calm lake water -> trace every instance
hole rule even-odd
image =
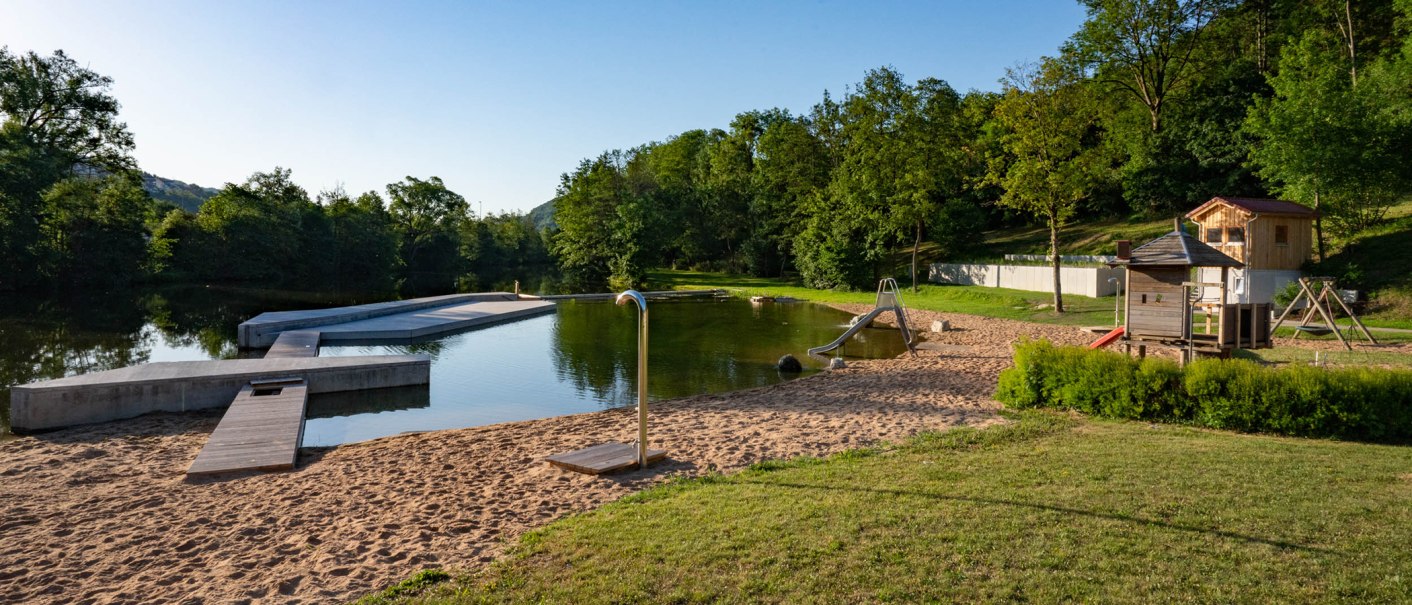
[[[636,308],[604,302],[564,301],[555,313],[415,344],[322,347],[322,356],[423,353],[432,357],[431,386],[315,396],[310,402],[304,445],[335,445],[405,432],[476,426],[634,405],[636,394]],[[262,355],[235,347],[236,324],[263,311],[355,304],[380,299],[374,295],[355,296],[206,288],[186,288],[149,293],[25,304],[12,301],[0,313],[0,398],[0,410],[8,406],[10,385],[152,361],[198,360]],[[655,400],[763,386],[789,379],[775,371],[775,360],[787,353],[802,359],[807,373],[821,369],[822,362],[808,358],[805,349],[829,342],[843,331],[850,315],[824,306],[805,303],[755,305],[739,300],[651,302],[649,398]],[[897,330],[865,330],[841,351],[849,357],[892,357],[905,350]]]

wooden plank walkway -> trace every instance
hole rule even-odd
[[[187,471],[187,475],[203,475],[252,470],[290,470],[294,468],[303,433],[308,385],[300,378],[288,378],[254,381],[242,388],[204,447]]]
[[[572,471],[597,475],[637,467],[637,450],[636,445],[613,442],[546,457],[545,460],[551,464]],[[647,455],[649,464],[662,460],[666,457],[666,451],[649,449]]]
[[[280,358],[306,358],[318,356],[321,335],[318,331],[306,330],[297,330],[282,332],[264,356],[265,359]]]

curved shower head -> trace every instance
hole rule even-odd
[[[646,306],[646,302],[645,298],[639,291],[629,289],[623,292],[618,295],[615,300],[617,305],[625,305],[630,299],[636,302],[639,308],[645,310]]]

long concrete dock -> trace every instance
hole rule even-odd
[[[308,328],[307,331],[319,331],[323,342],[341,341],[410,340],[549,313],[554,311],[556,304],[546,301],[524,300],[477,301],[396,314],[337,324]]]
[[[318,331],[296,330],[281,333],[265,354],[263,359],[286,358],[305,358],[318,356],[321,335]]]
[[[230,405],[229,410],[187,473],[206,474],[239,470],[292,468],[301,442],[308,395],[429,384],[431,362],[425,355],[318,358],[321,341],[410,340],[552,312],[555,303],[505,292],[449,295],[338,308],[264,313],[238,326],[238,345],[248,348],[269,347],[264,359],[250,359],[151,363],[12,387],[11,394],[11,427],[20,433],[129,418],[152,412],[177,412]]]
[[[323,340],[346,340],[411,339],[552,312],[554,303],[504,292],[469,294],[457,294],[326,309],[284,311],[263,313],[241,324],[238,329],[238,345],[243,348],[262,348],[272,346],[281,333],[296,330],[323,333]]]
[[[11,388],[11,426],[17,432],[42,430],[129,418],[157,411],[175,412],[226,406],[250,381],[295,376],[305,379],[309,394],[427,384],[430,376],[430,359],[423,355],[406,356],[320,357],[169,362],[156,362],[16,386]]]

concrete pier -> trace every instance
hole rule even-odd
[[[284,311],[263,313],[241,324],[238,329],[238,345],[243,348],[263,348],[272,346],[281,333],[294,330],[328,332],[340,324],[360,323],[363,327],[392,334],[399,333],[398,325],[409,325],[422,336],[552,311],[552,304],[533,299],[524,299],[512,293],[491,292],[487,293],[457,294],[325,309]],[[463,310],[452,314],[438,327],[435,314],[429,315],[419,312],[454,306]],[[495,303],[479,313],[468,311],[477,303]],[[383,319],[382,323],[362,324],[374,318]],[[371,338],[409,338],[404,336],[388,335]],[[347,332],[358,329],[343,328],[336,331]]]
[[[405,340],[425,338],[439,334],[514,320],[554,312],[555,304],[551,302],[530,300],[508,301],[478,301],[312,328],[320,333],[322,342],[346,341]]]
[[[281,333],[264,356],[264,359],[285,358],[299,358],[318,357],[320,339],[320,333],[316,331],[296,330]]]
[[[11,426],[17,433],[129,418],[156,411],[174,412],[227,406],[242,388],[253,381],[294,376],[305,379],[309,394],[428,384],[430,375],[430,360],[426,355],[403,356],[327,357],[222,360],[151,363],[16,386],[11,389]]]

